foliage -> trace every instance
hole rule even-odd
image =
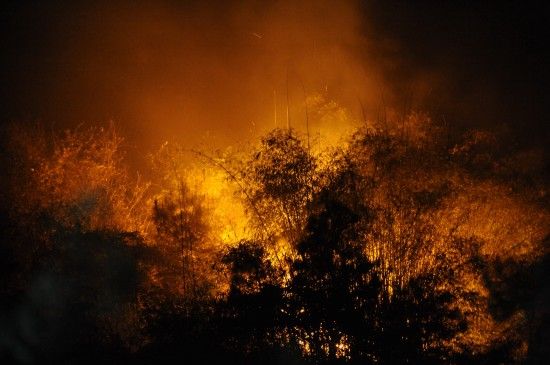
[[[157,247],[162,250],[166,260],[158,275],[162,285],[168,289],[178,291],[189,297],[196,297],[207,293],[211,274],[208,265],[211,260],[211,249],[208,245],[209,241],[209,228],[206,217],[207,212],[200,196],[194,194],[183,183],[175,194],[167,194],[154,201],[152,219],[157,232],[154,236]]]
[[[212,233],[215,223],[212,217],[213,208],[210,204],[205,194],[192,184],[190,171],[182,162],[182,150],[180,146],[165,144],[158,153],[151,157],[155,168],[157,185],[163,187],[151,198],[151,231],[148,236],[152,242],[162,253],[164,260],[154,274],[154,282],[165,289],[184,296],[189,300],[198,300],[203,297],[212,295],[219,289],[215,286],[220,283],[214,269],[214,265],[219,255],[219,244]]]
[[[292,242],[296,240],[305,222],[307,207],[315,188],[315,174],[316,164],[315,159],[304,146],[292,130],[275,129],[261,140],[259,148],[241,171],[241,178],[244,182],[244,189],[249,200],[247,203],[259,230],[268,238],[281,237]]]
[[[138,179],[132,179],[123,164],[122,145],[123,141],[112,125],[107,128],[91,128],[72,131],[68,130],[61,134],[48,134],[38,127],[34,134],[13,126],[9,137],[10,151],[14,151],[12,158],[16,160],[16,172],[12,178],[11,187],[16,188],[20,199],[15,207],[22,213],[31,215],[35,212],[43,212],[68,227],[80,226],[92,229],[116,229],[143,232],[145,223],[144,197],[150,185]]]
[[[382,129],[367,124],[353,134],[347,142],[324,152],[311,151],[294,130],[275,130],[265,136],[245,160],[228,167],[214,158],[208,159],[235,183],[249,215],[252,234],[232,242],[222,241],[213,228],[215,204],[193,181],[193,171],[186,168],[180,149],[165,145],[153,159],[158,175],[152,184],[132,180],[123,164],[122,139],[111,129],[84,129],[50,136],[42,131],[18,131],[1,144],[8,153],[0,159],[7,172],[1,196],[0,301],[1,309],[0,360],[7,362],[134,362],[249,363],[341,363],[374,364],[415,363],[539,363],[548,355],[540,339],[548,334],[547,289],[549,218],[545,185],[544,163],[523,164],[527,158],[540,158],[536,151],[514,151],[497,136],[479,130],[455,137],[424,114],[414,113]]]

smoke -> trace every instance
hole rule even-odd
[[[63,128],[85,123],[106,122],[112,118],[137,149],[155,148],[165,140],[174,139],[186,145],[199,143],[204,140],[211,145],[223,146],[255,136],[276,125],[285,126],[288,118],[291,125],[303,129],[306,119],[305,97],[313,95],[335,101],[349,111],[349,121],[332,121],[329,130],[338,131],[346,124],[366,118],[375,120],[386,107],[405,112],[415,107],[426,108],[460,126],[480,125],[493,127],[502,122],[518,123],[518,118],[526,120],[517,130],[525,130],[525,123],[538,130],[544,129],[541,87],[537,84],[543,63],[536,51],[540,42],[528,37],[542,25],[543,16],[513,21],[518,9],[506,5],[494,10],[490,5],[461,8],[456,5],[345,1],[248,1],[235,2],[217,1],[103,2],[64,4],[11,4],[2,12],[4,42],[8,51],[2,69],[3,120],[41,119]]]
[[[373,44],[381,52],[372,52],[381,56],[375,62],[382,67],[386,85],[394,90],[398,103],[402,103],[404,98],[413,98],[418,105],[446,119],[460,129],[469,128],[499,129],[504,125],[509,128],[517,142],[530,144],[549,142],[548,114],[550,110],[545,100],[549,78],[544,32],[550,14],[545,4],[529,1],[518,3],[486,2],[466,5],[452,2],[424,1],[420,3],[372,1],[365,5],[366,22],[372,30]]]

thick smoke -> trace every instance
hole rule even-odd
[[[195,144],[207,135],[208,144],[227,145],[254,136],[275,125],[284,126],[287,122],[287,105],[290,124],[298,128],[306,123],[305,95],[321,95],[324,100],[333,100],[347,109],[352,120],[377,119],[383,109],[392,108],[402,113],[416,107],[428,108],[436,116],[456,125],[492,127],[509,122],[516,131],[535,130],[522,135],[545,139],[545,115],[543,80],[542,37],[535,36],[545,23],[544,13],[535,7],[477,5],[466,8],[437,2],[418,4],[390,2],[329,1],[192,1],[182,2],[162,1],[158,2],[80,2],[71,5],[39,4],[11,4],[2,13],[5,56],[2,69],[3,120],[43,120],[61,127],[114,120],[125,135],[140,148],[155,148],[164,140],[175,139],[186,144]],[[332,121],[335,132],[343,127]]]

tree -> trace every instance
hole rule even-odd
[[[153,208],[153,219],[156,229],[155,240],[158,246],[164,253],[166,264],[159,275],[163,285],[182,294],[190,300],[208,292],[208,287],[209,257],[208,237],[209,227],[206,221],[206,209],[202,197],[193,192],[182,182],[176,192],[170,192],[156,199]]]
[[[279,336],[284,325],[284,319],[282,315],[283,290],[280,284],[282,272],[274,267],[268,258],[266,252],[261,245],[248,241],[243,241],[229,249],[222,259],[222,263],[228,268],[230,276],[230,288],[226,302],[221,304],[222,327],[226,335],[224,343],[228,350],[244,358],[247,362],[258,363],[273,363],[277,361],[275,354],[283,348]]]
[[[159,265],[153,280],[159,285],[172,292],[182,296],[191,302],[199,301],[220,291],[225,283],[214,267],[219,258],[221,242],[214,232],[215,221],[213,215],[214,207],[197,180],[197,171],[190,168],[187,163],[184,150],[179,144],[163,144],[159,151],[151,157],[155,174],[154,182],[158,189],[150,202],[153,231],[149,236],[153,244],[163,252],[164,262]]]
[[[80,226],[90,229],[117,229],[143,232],[146,224],[146,211],[143,206],[150,183],[141,181],[139,176],[133,180],[123,162],[123,138],[117,134],[113,125],[106,128],[91,127],[87,129],[67,130],[61,134],[52,133],[48,134],[38,126],[34,133],[21,128],[13,127],[10,136],[9,156],[16,160],[15,168],[9,169],[12,176],[10,189],[14,189],[18,200],[13,208],[18,210],[21,215],[33,215],[45,213],[66,226]]]
[[[364,359],[370,351],[370,344],[372,339],[375,310],[381,287],[373,269],[375,265],[364,255],[364,250],[357,238],[356,224],[360,221],[360,216],[329,193],[325,192],[316,203],[317,209],[309,217],[305,235],[297,247],[298,259],[292,263],[291,279],[288,289],[290,330],[304,349],[307,355],[322,362],[351,359],[357,360]]]
[[[269,239],[280,237],[291,243],[296,242],[304,226],[307,209],[315,188],[315,174],[316,164],[315,159],[304,146],[293,130],[288,130],[275,129],[261,140],[260,148],[254,153],[253,158],[247,162],[246,167],[241,170],[241,179],[245,182],[244,186],[246,194],[250,199],[246,203],[253,213],[252,215],[260,232]]]

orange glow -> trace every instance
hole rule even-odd
[[[485,116],[478,106],[464,105],[448,96],[433,96],[446,86],[448,70],[413,65],[414,76],[402,70],[401,53],[423,54],[424,48],[408,50],[409,45],[377,30],[370,5],[357,0],[244,1],[237,4],[202,2],[116,3],[83,5],[70,23],[80,35],[63,37],[55,47],[57,63],[51,81],[30,75],[31,83],[51,85],[52,95],[42,91],[44,115],[59,113],[60,129],[13,125],[0,134],[1,162],[7,177],[0,190],[0,227],[7,231],[0,244],[0,259],[7,257],[8,306],[14,303],[13,337],[25,347],[43,349],[39,340],[17,338],[30,325],[18,317],[21,311],[35,311],[46,324],[61,307],[60,322],[76,313],[103,342],[93,350],[120,346],[138,360],[174,344],[186,348],[221,330],[219,353],[254,357],[285,349],[306,363],[393,363],[401,355],[405,363],[442,362],[501,363],[499,355],[523,362],[533,351],[543,299],[529,297],[535,289],[545,293],[549,287],[535,281],[546,272],[550,231],[545,147],[521,146],[506,127],[470,128],[459,112],[447,121],[446,110],[468,109]],[[80,124],[84,113],[89,123],[114,119],[108,126]],[[42,297],[54,297],[51,308],[39,306]],[[440,59],[458,57],[450,51]],[[392,353],[396,342],[403,353]],[[439,108],[434,101],[452,104]],[[467,104],[476,96],[460,99]]]

